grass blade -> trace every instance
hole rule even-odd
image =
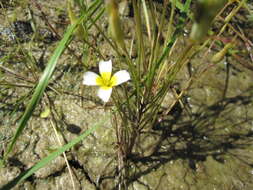
[[[12,150],[19,136],[20,136],[32,114],[35,108],[42,96],[55,69],[55,67],[59,58],[65,49],[65,48],[69,41],[77,25],[81,23],[84,18],[84,15],[82,15],[75,24],[71,25],[67,30],[63,38],[59,43],[52,56],[48,63],[48,64],[44,71],[42,76],[41,77],[39,82],[36,87],[33,95],[31,100],[28,105],[21,119],[18,124],[18,129],[17,129],[15,134],[4,155],[4,161],[6,160],[8,155]]]
[[[73,140],[67,144],[63,146],[56,151],[44,158],[39,162],[29,169],[22,173],[10,182],[2,187],[0,190],[7,190],[11,189],[16,185],[20,183],[36,172],[38,170],[43,167],[49,163],[54,159],[60,155],[64,152],[68,150],[85,138],[93,132],[99,127],[108,119],[105,119],[110,117],[105,117],[105,118],[89,129],[82,134],[78,137]]]

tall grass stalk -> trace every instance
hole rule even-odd
[[[159,118],[159,113],[162,108],[161,106],[172,85],[177,80],[177,76],[184,67],[198,51],[200,42],[207,43],[206,34],[210,27],[213,20],[218,12],[227,1],[226,0],[218,1],[198,1],[200,4],[197,11],[197,20],[194,22],[192,31],[189,38],[183,37],[185,27],[190,17],[190,6],[191,0],[187,0],[184,4],[177,0],[164,0],[161,13],[157,11],[157,4],[151,0],[147,1],[143,0],[131,0],[130,2],[133,8],[134,31],[135,31],[131,45],[135,45],[137,52],[137,57],[131,57],[131,49],[126,42],[124,31],[122,27],[124,24],[120,17],[118,9],[118,1],[114,0],[105,0],[105,8],[101,8],[102,1],[98,0],[94,1],[92,5],[79,19],[72,9],[71,0],[68,0],[69,6],[68,13],[72,23],[57,47],[46,68],[34,92],[32,99],[27,108],[18,126],[18,129],[4,156],[5,160],[6,159],[24,128],[32,113],[42,96],[55,68],[57,61],[70,41],[75,31],[84,44],[89,45],[88,38],[88,30],[91,26],[95,27],[114,52],[116,67],[125,68],[130,72],[132,81],[130,85],[125,85],[116,89],[113,94],[112,100],[115,106],[115,111],[113,111],[113,116],[117,122],[116,127],[116,131],[118,150],[118,178],[117,185],[118,189],[127,189],[130,162],[130,158],[134,156],[140,156],[138,149],[143,132],[150,132]],[[9,185],[11,187],[23,180],[67,149],[71,148],[76,143],[92,131],[87,131],[86,135],[81,135],[75,142],[64,146],[52,156],[43,159],[43,164],[37,165],[25,173],[20,175],[16,180]],[[105,9],[107,12],[110,34],[108,35],[101,26],[97,23]],[[186,45],[180,49],[180,55],[173,55],[173,51],[178,42],[184,40]],[[177,100],[173,102],[164,113],[168,114],[172,107],[183,95],[184,89],[183,92],[178,94],[173,91]],[[176,9],[180,9],[179,21],[175,22],[175,13]],[[210,4],[213,9],[207,16],[203,14]],[[100,52],[98,47],[93,47],[97,52]],[[99,14],[94,18],[95,12]],[[193,81],[189,80],[189,85]],[[154,152],[150,151],[150,156]]]
[[[191,0],[187,0],[184,4],[177,0],[169,1],[165,0],[160,14],[156,11],[156,4],[152,1],[142,1],[132,0],[133,11],[135,26],[134,44],[136,44],[137,54],[136,60],[130,57],[130,52],[126,52],[123,57],[119,52],[117,55],[120,61],[120,67],[124,67],[128,66],[130,72],[132,76],[132,90],[126,90],[126,86],[123,87],[123,92],[120,90],[113,95],[113,100],[116,106],[121,122],[117,128],[118,142],[121,146],[119,149],[119,170],[122,170],[119,183],[119,187],[123,188],[127,184],[126,179],[127,171],[122,167],[128,168],[128,158],[139,153],[136,146],[141,138],[142,132],[151,130],[153,126],[157,121],[159,116],[158,113],[161,109],[161,105],[170,89],[178,74],[196,53],[197,47],[199,42],[203,41],[213,19],[225,3],[225,0],[221,2],[215,1],[206,1],[207,5],[201,1],[201,7],[198,11],[202,11],[209,5],[213,7],[208,17],[204,17],[200,16],[201,23],[194,22],[194,27],[190,39],[186,39],[186,45],[179,56],[172,56],[170,53],[175,44],[183,35],[186,24],[190,15],[190,6]],[[176,7],[180,10],[183,16],[180,16],[180,22],[173,28],[174,23],[173,20]],[[120,18],[117,19],[118,24],[114,25],[109,21],[110,27],[120,27],[125,24],[119,24]],[[170,6],[169,20],[167,20],[167,16],[168,6]],[[115,49],[119,43],[115,43],[116,46],[111,46]],[[147,31],[142,30],[144,25]],[[108,12],[108,18],[112,13]],[[181,93],[178,97],[182,97]],[[165,32],[165,41],[164,37]]]
[[[93,7],[96,7],[94,6],[100,3],[101,6],[101,2],[100,0],[96,0],[88,10],[87,13],[81,15],[79,19],[78,19],[69,27],[65,33],[63,38],[59,43],[48,63],[48,64],[43,73],[35,89],[32,97],[23,115],[18,124],[18,127],[13,138],[8,146],[6,151],[5,151],[3,160],[5,161],[12,150],[18,139],[24,129],[34,110],[38,104],[43,95],[44,92],[55,69],[58,60],[61,55],[70,42],[74,32],[78,27],[84,23],[88,22],[87,17],[91,17],[95,12],[93,11],[98,9]]]
[[[83,20],[84,16],[83,16],[77,22],[68,29],[63,38],[60,42],[49,62],[34,91],[34,93],[31,100],[28,105],[21,119],[18,124],[18,128],[14,136],[5,153],[4,154],[4,160],[6,160],[9,153],[12,151],[13,147],[17,141],[19,136],[20,136],[32,114],[43,94],[45,90],[52,75],[58,60],[60,56],[63,52],[72,35],[73,32],[77,25]]]

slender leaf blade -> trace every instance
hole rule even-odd
[[[29,177],[33,174],[38,170],[43,167],[49,163],[54,159],[60,155],[64,152],[68,150],[78,143],[84,139],[89,135],[92,133],[105,122],[108,120],[106,116],[105,117],[105,118],[92,127],[76,138],[67,144],[63,146],[56,151],[44,158],[39,162],[29,169],[24,172],[23,172],[18,176],[7,184],[3,186],[0,190],[9,190]]]
[[[38,84],[35,89],[34,93],[31,100],[28,105],[21,119],[18,124],[18,129],[17,129],[15,134],[4,155],[4,159],[5,161],[8,155],[12,150],[19,136],[20,136],[32,114],[35,108],[42,96],[54,71],[58,60],[61,55],[65,49],[66,45],[68,44],[69,40],[77,25],[81,23],[81,22],[84,18],[84,15],[79,18],[77,22],[69,27],[64,35],[63,39],[60,42],[49,61],[47,66],[42,75]]]

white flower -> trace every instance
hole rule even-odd
[[[128,72],[125,70],[121,70],[117,72],[112,76],[111,77],[112,67],[112,61],[110,60],[108,61],[100,61],[99,64],[99,71],[100,75],[90,71],[84,73],[83,83],[84,85],[95,86],[99,86],[98,92],[98,96],[105,102],[109,102],[108,101],[111,95],[113,87],[121,84],[129,80],[130,80],[130,76]]]

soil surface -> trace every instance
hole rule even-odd
[[[253,64],[244,41],[238,38],[238,48],[242,53],[238,59],[228,56],[210,68],[196,79],[187,91],[180,103],[176,104],[168,115],[164,116],[144,135],[138,141],[137,155],[129,158],[130,166],[128,183],[130,190],[187,190],[227,190],[231,189],[244,190],[253,190],[253,79]],[[104,107],[96,96],[96,89],[82,86],[82,76],[86,67],[80,63],[82,44],[76,40],[60,58],[56,71],[44,96],[15,147],[6,166],[0,169],[0,188],[19,174],[33,165],[63,144],[68,142],[86,130],[99,120],[107,121],[91,135],[65,154],[71,168],[76,189],[94,190],[99,189],[116,189],[117,169],[117,149],[115,131],[113,123],[110,119],[112,106]],[[2,154],[16,129],[17,123],[31,97],[33,87],[38,79],[64,31],[69,24],[65,2],[61,1],[38,0],[41,9],[32,1],[0,1],[0,66],[4,67],[0,71],[0,153]],[[66,190],[73,189],[72,181],[64,157],[60,156],[45,167],[41,169],[23,183],[18,185],[13,189],[42,190]],[[186,68],[181,71],[175,85],[178,90],[186,88],[190,73],[195,71],[204,66],[200,65],[199,59],[210,65],[210,58],[218,51],[216,46],[208,54],[202,53],[196,56]],[[95,29],[91,28],[95,44],[99,46],[102,54],[106,57],[113,57],[112,50]],[[131,36],[131,28],[134,23],[130,13],[132,9],[128,7],[120,12],[126,24],[126,34]],[[251,23],[241,24],[240,17],[232,23],[236,26],[240,25],[248,40],[253,42],[253,32]],[[175,98],[172,92],[167,94],[162,108],[167,109]],[[90,63],[89,68],[96,70],[98,60],[92,58],[86,61]],[[180,39],[178,46],[173,54],[178,55],[186,39]],[[101,19],[101,25],[107,30],[107,19]],[[42,116],[50,108],[50,116]],[[54,127],[56,127],[58,135],[55,135]],[[134,49],[133,57],[137,54]]]

